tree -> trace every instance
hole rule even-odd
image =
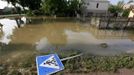
[[[122,1],[118,1],[117,5],[119,8],[123,8],[124,4],[125,4],[123,0]]]
[[[23,8],[25,11],[25,7],[28,7],[31,12],[32,10],[32,13],[40,13],[40,11],[43,11],[45,14],[50,15],[65,16],[74,16],[78,13],[80,13],[80,9],[81,5],[82,5],[80,0],[4,0],[8,2],[8,3],[12,3],[13,6],[14,4],[14,6],[17,10],[16,4],[20,4]]]
[[[24,11],[25,11],[25,7],[29,7],[28,6],[27,0],[19,0],[19,2],[18,3],[22,6]]]
[[[19,1],[20,0],[2,0],[4,1],[8,1],[6,2],[10,3],[15,7],[16,11],[16,12],[20,13],[16,5]]]
[[[23,1],[25,2],[27,7],[31,10],[36,10],[40,9],[42,0],[22,0]],[[20,1],[21,1],[21,0],[20,0]]]
[[[61,14],[64,15],[67,5],[66,4],[67,1],[65,0],[44,0],[42,4],[42,10],[48,15],[57,15]]]
[[[80,0],[44,0],[42,4],[42,9],[47,15],[51,15],[64,16],[73,16],[77,13],[75,12],[80,12],[80,8],[81,4],[80,5]]]
[[[109,11],[112,13],[119,13],[123,11],[123,9],[115,5],[111,5],[108,10]]]
[[[7,1],[7,2],[12,4],[13,6],[17,6],[16,5],[18,2],[18,0],[4,0],[2,1]]]
[[[118,1],[117,5],[110,5],[109,9],[108,10],[112,13],[119,13],[123,12],[124,1],[122,0],[123,1]]]
[[[40,9],[42,0],[3,0],[6,1],[9,3],[11,3],[15,8],[17,3],[18,4],[19,4],[24,7],[27,7],[31,10],[35,10]]]
[[[69,16],[76,16],[76,14],[80,13],[81,10],[80,9],[82,5],[82,2],[79,0],[68,0],[68,5],[67,3],[68,7],[68,12]]]
[[[130,12],[130,9],[126,9],[126,11],[125,9],[122,16],[124,17],[128,17]]]
[[[23,8],[23,9],[25,13],[25,7],[28,7],[30,12],[31,12],[36,15],[37,14],[41,13],[39,12],[41,7],[41,4],[42,0],[4,0],[7,1],[9,3],[11,3],[15,8],[17,13],[20,13],[20,8],[19,10],[17,6],[16,5],[16,4],[20,4]]]

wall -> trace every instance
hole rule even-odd
[[[130,8],[130,4],[125,4],[123,7],[124,11],[126,9],[128,9]]]
[[[134,16],[134,12],[132,11],[131,10],[128,17],[131,18],[133,18]]]
[[[105,1],[95,0],[84,0],[85,5],[83,6],[85,6],[85,10],[88,12],[98,13],[102,13],[107,12],[107,11],[109,7],[109,3],[110,5],[109,1]]]

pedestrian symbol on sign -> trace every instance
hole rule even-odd
[[[54,68],[59,69],[61,67],[59,67],[57,62],[55,58],[53,57],[55,56],[52,56],[46,60],[41,64],[39,65],[43,67]]]
[[[60,59],[57,54],[49,54],[51,55],[41,56],[36,57],[36,61],[38,73],[38,75],[47,75],[52,74],[56,72],[60,71],[64,69],[64,67]]]

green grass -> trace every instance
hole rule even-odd
[[[56,74],[72,73],[81,73],[98,72],[117,72],[118,70],[123,68],[132,69],[134,68],[134,55],[127,55],[123,54],[125,55],[113,56],[99,56],[87,55],[83,55],[83,56],[68,60],[64,61],[63,62],[63,63],[65,67],[66,68],[62,71]],[[34,54],[30,53],[32,54],[28,56],[24,56],[24,59],[22,60],[17,61],[13,61],[9,63],[3,63],[5,64],[0,63],[0,67],[1,66],[4,68],[0,68],[0,75],[8,75],[6,74],[13,75],[21,75],[22,73],[27,75],[28,74],[36,75],[37,74],[35,58],[38,55],[46,55],[50,53],[32,53]],[[79,52],[75,52],[77,51],[69,50],[71,51],[60,52],[58,53],[61,59],[62,58],[63,58],[74,55],[81,53]],[[19,69],[23,69],[24,71],[25,72],[20,72]]]
[[[134,68],[134,56],[123,55],[117,56],[86,56],[88,55],[84,56],[74,59],[69,60],[65,62],[64,61],[65,67],[66,68],[68,72],[79,73],[85,72],[83,73],[94,72],[100,71],[103,72],[116,72],[120,69],[125,68],[130,69]]]

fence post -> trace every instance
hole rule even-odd
[[[99,24],[99,30],[101,27],[101,20],[102,22],[101,18]]]
[[[107,25],[106,26],[106,30],[109,26],[110,20],[110,17],[108,17]]]
[[[130,18],[128,18],[127,23],[124,27],[123,29],[125,30],[127,27],[130,21]]]

